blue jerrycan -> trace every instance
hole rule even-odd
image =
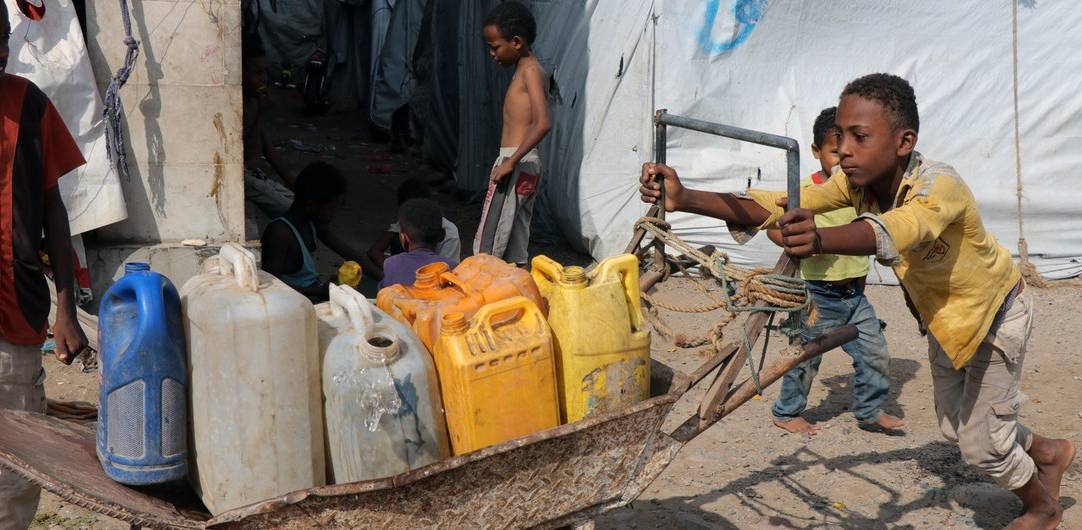
[[[148,263],[126,263],[125,274],[103,296],[99,311],[99,329],[101,384],[97,436],[97,454],[107,476],[120,483],[130,485],[158,484],[184,478],[187,474],[187,400],[188,374],[185,358],[185,340],[179,294],[173,284],[164,276],[150,270]]]

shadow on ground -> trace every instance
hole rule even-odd
[[[631,526],[651,528],[801,528],[854,528],[869,529],[925,528],[951,526],[1002,529],[1020,512],[1021,504],[1011,493],[990,482],[964,463],[956,446],[946,442],[934,442],[918,447],[879,452],[870,452],[827,458],[805,446],[788,455],[775,458],[767,467],[705,494],[639,501],[598,521],[598,528],[621,528]],[[859,513],[823,495],[824,487],[819,478],[798,479],[800,472],[819,467],[858,479],[868,486],[863,499],[881,499],[874,514]],[[861,471],[860,467],[903,461],[916,462],[924,473],[942,480],[942,486],[924,488],[924,493],[913,500],[903,501],[904,493],[894,485],[871,477]],[[739,524],[709,510],[709,506],[727,496],[736,496],[740,505],[751,511],[742,515]],[[915,518],[906,515],[932,506],[952,511],[947,520],[912,522]],[[756,491],[756,487],[773,481],[788,492],[786,501],[777,504]],[[1064,497],[1060,499],[1066,510],[1078,503],[1074,498]],[[801,505],[807,509],[793,509],[793,498]]]

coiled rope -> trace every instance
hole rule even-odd
[[[635,224],[635,228],[645,230],[658,240],[682,253],[698,265],[703,275],[711,277],[721,284],[721,297],[717,296],[695,276],[689,275],[682,264],[676,263],[677,267],[696,283],[712,302],[703,304],[682,305],[663,302],[645,293],[641,293],[642,299],[651,306],[646,313],[648,319],[658,332],[673,339],[677,346],[686,348],[711,345],[715,352],[721,349],[723,328],[733,320],[738,312],[769,312],[768,332],[764,338],[759,367],[763,365],[769,341],[769,330],[777,313],[796,313],[808,307],[809,301],[803,279],[775,273],[771,269],[746,267],[733,263],[725,252],[718,250],[709,255],[687,243],[671,232],[671,225],[662,219],[654,217],[642,217]],[[680,313],[703,313],[724,309],[729,313],[708,332],[708,336],[690,341],[681,336],[674,337],[671,328],[663,322],[656,312],[657,307]],[[762,390],[755,361],[751,354],[752,346],[746,328],[741,327],[742,341],[751,378],[759,395]],[[779,328],[785,335],[794,336],[801,330],[791,325],[796,321],[790,317],[789,326]]]

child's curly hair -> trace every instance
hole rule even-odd
[[[856,95],[863,98],[879,102],[891,115],[891,121],[894,128],[910,128],[919,133],[919,116],[914,91],[910,84],[901,77],[885,73],[875,73],[860,77],[847,84],[841,95],[842,99],[848,95]]]
[[[506,1],[499,4],[489,12],[482,26],[493,26],[499,31],[502,38],[506,40],[510,40],[518,35],[530,46],[536,37],[536,21],[528,8],[522,4],[514,1]]]
[[[814,122],[813,127],[813,141],[815,145],[822,147],[827,134],[831,132],[837,132],[838,130],[836,123],[836,107],[824,108]]]

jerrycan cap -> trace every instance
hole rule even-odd
[[[370,332],[364,338],[364,342],[361,346],[362,351],[370,359],[377,361],[389,362],[399,356],[399,343],[396,339],[393,329],[381,323],[376,323],[372,328]]]
[[[441,333],[448,335],[460,335],[464,333],[468,327],[468,323],[465,314],[461,312],[453,312],[447,314],[442,317],[441,328]]]
[[[559,280],[559,283],[564,286],[580,288],[584,288],[587,283],[586,273],[584,268],[577,266],[569,266],[562,269]]]
[[[151,270],[149,263],[145,262],[129,262],[125,264],[125,273],[127,274],[141,272],[146,272]]]
[[[434,289],[439,287],[440,283],[440,275],[449,271],[449,267],[447,263],[443,262],[435,262],[418,268],[415,274],[415,278],[414,287],[421,289]]]

